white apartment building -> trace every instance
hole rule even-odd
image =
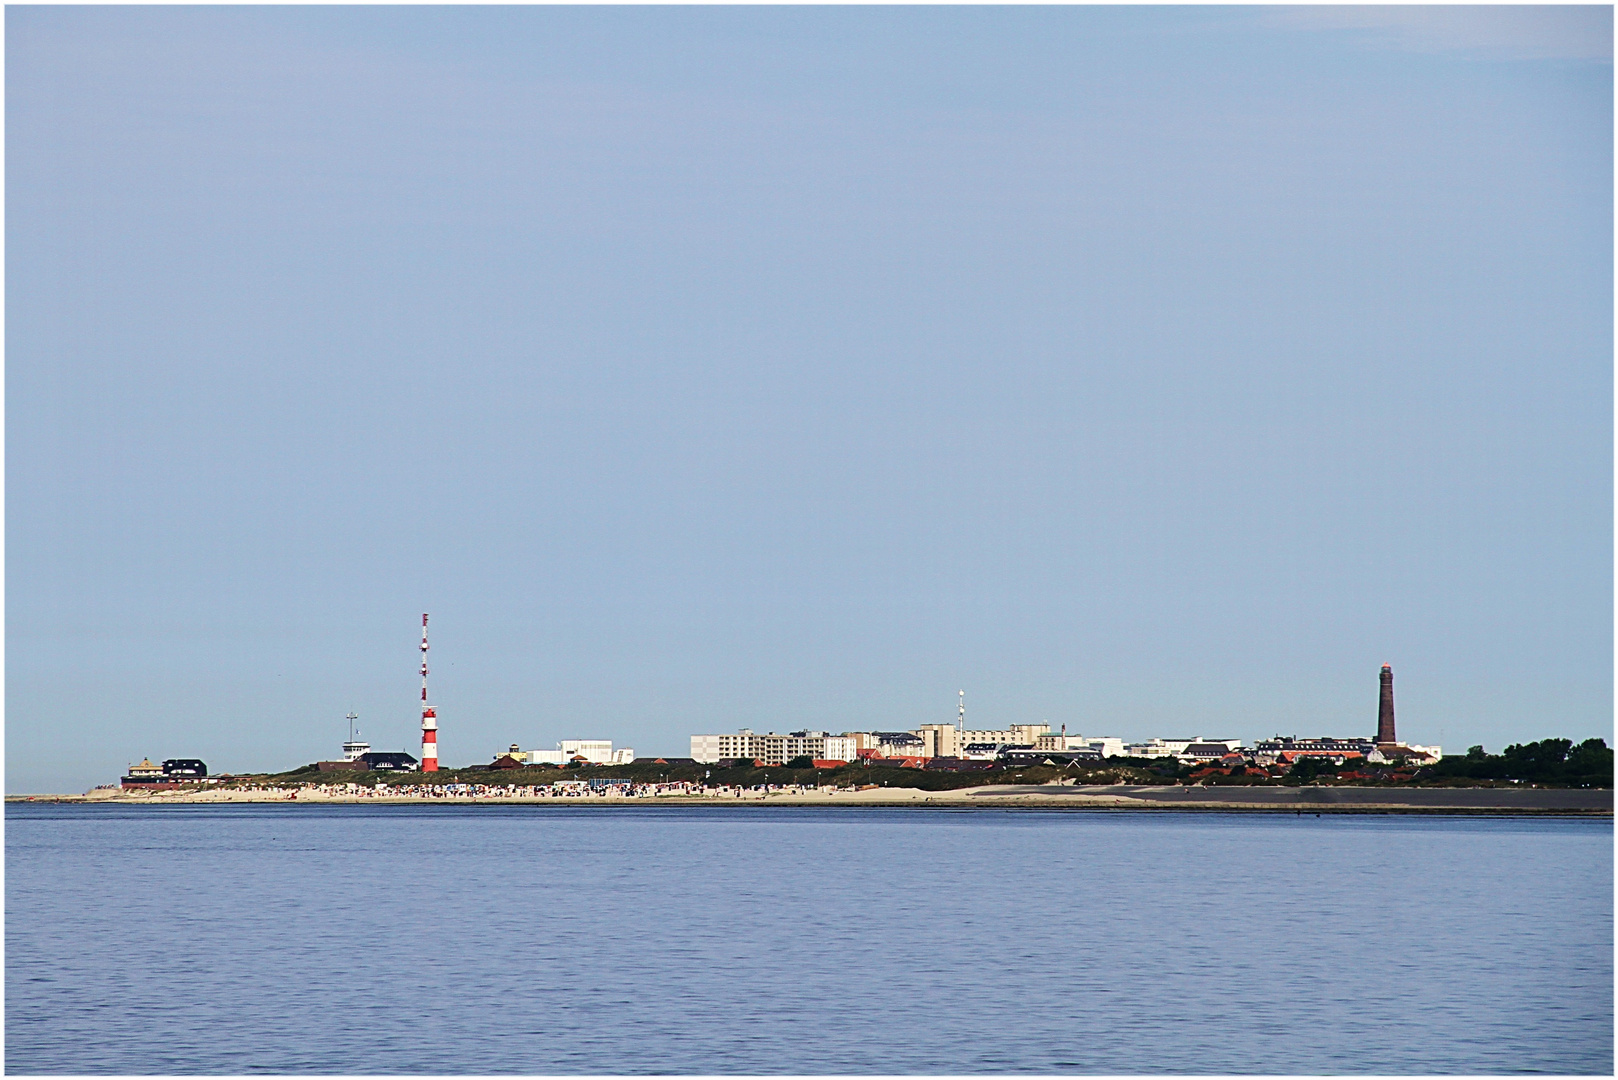
[[[987,730],[973,729],[962,730],[952,725],[935,725],[921,725],[914,733],[922,739],[924,757],[946,756],[966,756],[966,746],[992,744],[996,746],[1035,746],[1036,741],[1050,732],[1049,724],[1012,725],[1008,728]]]
[[[920,725],[914,733],[921,738],[923,755],[927,757],[950,756],[957,756],[960,748],[957,737],[960,730],[953,725],[936,724]]]
[[[1048,723],[1012,725],[1005,729],[961,729],[949,724],[923,724],[913,731],[879,731],[845,732],[841,737],[818,731],[760,734],[745,728],[734,734],[700,734],[691,736],[691,756],[695,761],[709,763],[727,759],[759,760],[777,766],[798,757],[843,761],[854,761],[860,751],[872,751],[882,757],[995,757],[1000,747],[1019,746],[1050,750],[1089,749],[1108,757],[1126,753],[1122,738],[1052,734]],[[1173,741],[1182,749],[1196,740]],[[1166,751],[1150,756],[1169,756]]]
[[[1102,757],[1123,756],[1125,751],[1125,744],[1121,738],[1111,737],[1091,737],[1058,733],[1047,733],[1039,736],[1034,744],[1035,749],[1047,751],[1063,751],[1090,750],[1100,753]]]
[[[1223,744],[1233,750],[1241,745],[1240,739],[1208,738],[1198,736],[1184,739],[1174,738],[1166,739],[1154,738],[1142,743],[1127,744],[1124,748],[1124,756],[1146,758],[1184,757],[1188,747],[1194,744]]]
[[[783,735],[775,733],[759,734],[744,728],[736,734],[691,735],[691,756],[694,761],[708,763],[729,759],[758,760],[767,765],[780,766],[796,758],[805,757],[818,760],[851,761],[856,757],[856,740],[849,736],[832,735],[822,731],[798,731]]]
[[[576,757],[582,757],[588,763],[614,765],[632,763],[635,757],[634,749],[626,747],[614,750],[611,740],[564,740],[559,742],[554,750],[536,750],[527,752],[526,759],[528,764],[546,764],[565,765]]]
[[[1412,761],[1422,763],[1435,763],[1443,757],[1441,745],[1398,744],[1375,747],[1366,754],[1366,761],[1375,764],[1401,761]]]

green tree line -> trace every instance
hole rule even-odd
[[[1489,755],[1481,745],[1471,747],[1465,756],[1446,756],[1439,762],[1422,770],[1421,777],[1442,778],[1448,777],[1483,780],[1510,780],[1572,787],[1611,788],[1614,782],[1614,752],[1601,738],[1592,738],[1575,745],[1571,740],[1555,738],[1507,746],[1501,754]]]

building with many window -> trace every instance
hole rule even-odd
[[[1258,764],[1268,764],[1284,760],[1292,760],[1299,756],[1330,758],[1339,762],[1354,757],[1363,758],[1377,746],[1371,739],[1353,737],[1343,738],[1329,737],[1307,738],[1286,737],[1278,735],[1271,739],[1261,740],[1254,744],[1253,755]]]
[[[744,728],[736,734],[703,734],[691,736],[691,755],[694,761],[755,760],[778,765],[802,756],[817,760],[850,761],[859,758],[950,758],[968,760],[992,760],[1009,747],[1074,755],[1112,757],[1127,753],[1122,738],[1052,733],[1047,723],[1011,725],[1004,729],[964,729],[950,724],[925,724],[912,731],[853,731],[837,736],[815,731],[759,734]],[[1167,745],[1179,751],[1199,739],[1170,741]],[[1167,749],[1151,756],[1170,756]]]
[[[726,760],[760,761],[767,765],[779,766],[798,758],[832,761],[851,761],[856,757],[856,740],[849,736],[832,735],[826,732],[805,730],[782,734],[773,733],[759,734],[744,728],[734,735],[725,734],[691,735],[691,757],[695,762],[710,763]]]
[[[923,738],[914,732],[908,731],[884,731],[880,732],[858,733],[867,739],[867,745],[858,751],[863,757],[897,758],[920,758],[928,756],[924,751],[925,744]]]

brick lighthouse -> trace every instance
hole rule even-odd
[[[1379,710],[1376,743],[1380,745],[1397,745],[1393,689],[1393,677],[1390,664],[1383,664],[1380,674],[1380,691]]]

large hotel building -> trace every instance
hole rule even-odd
[[[798,731],[783,735],[774,733],[756,734],[750,729],[743,729],[735,734],[692,735],[691,740],[691,757],[698,762],[715,762],[726,759],[756,760],[768,765],[781,765],[800,756],[820,760],[850,761],[856,757],[855,740],[851,737],[830,735],[822,731]]]

